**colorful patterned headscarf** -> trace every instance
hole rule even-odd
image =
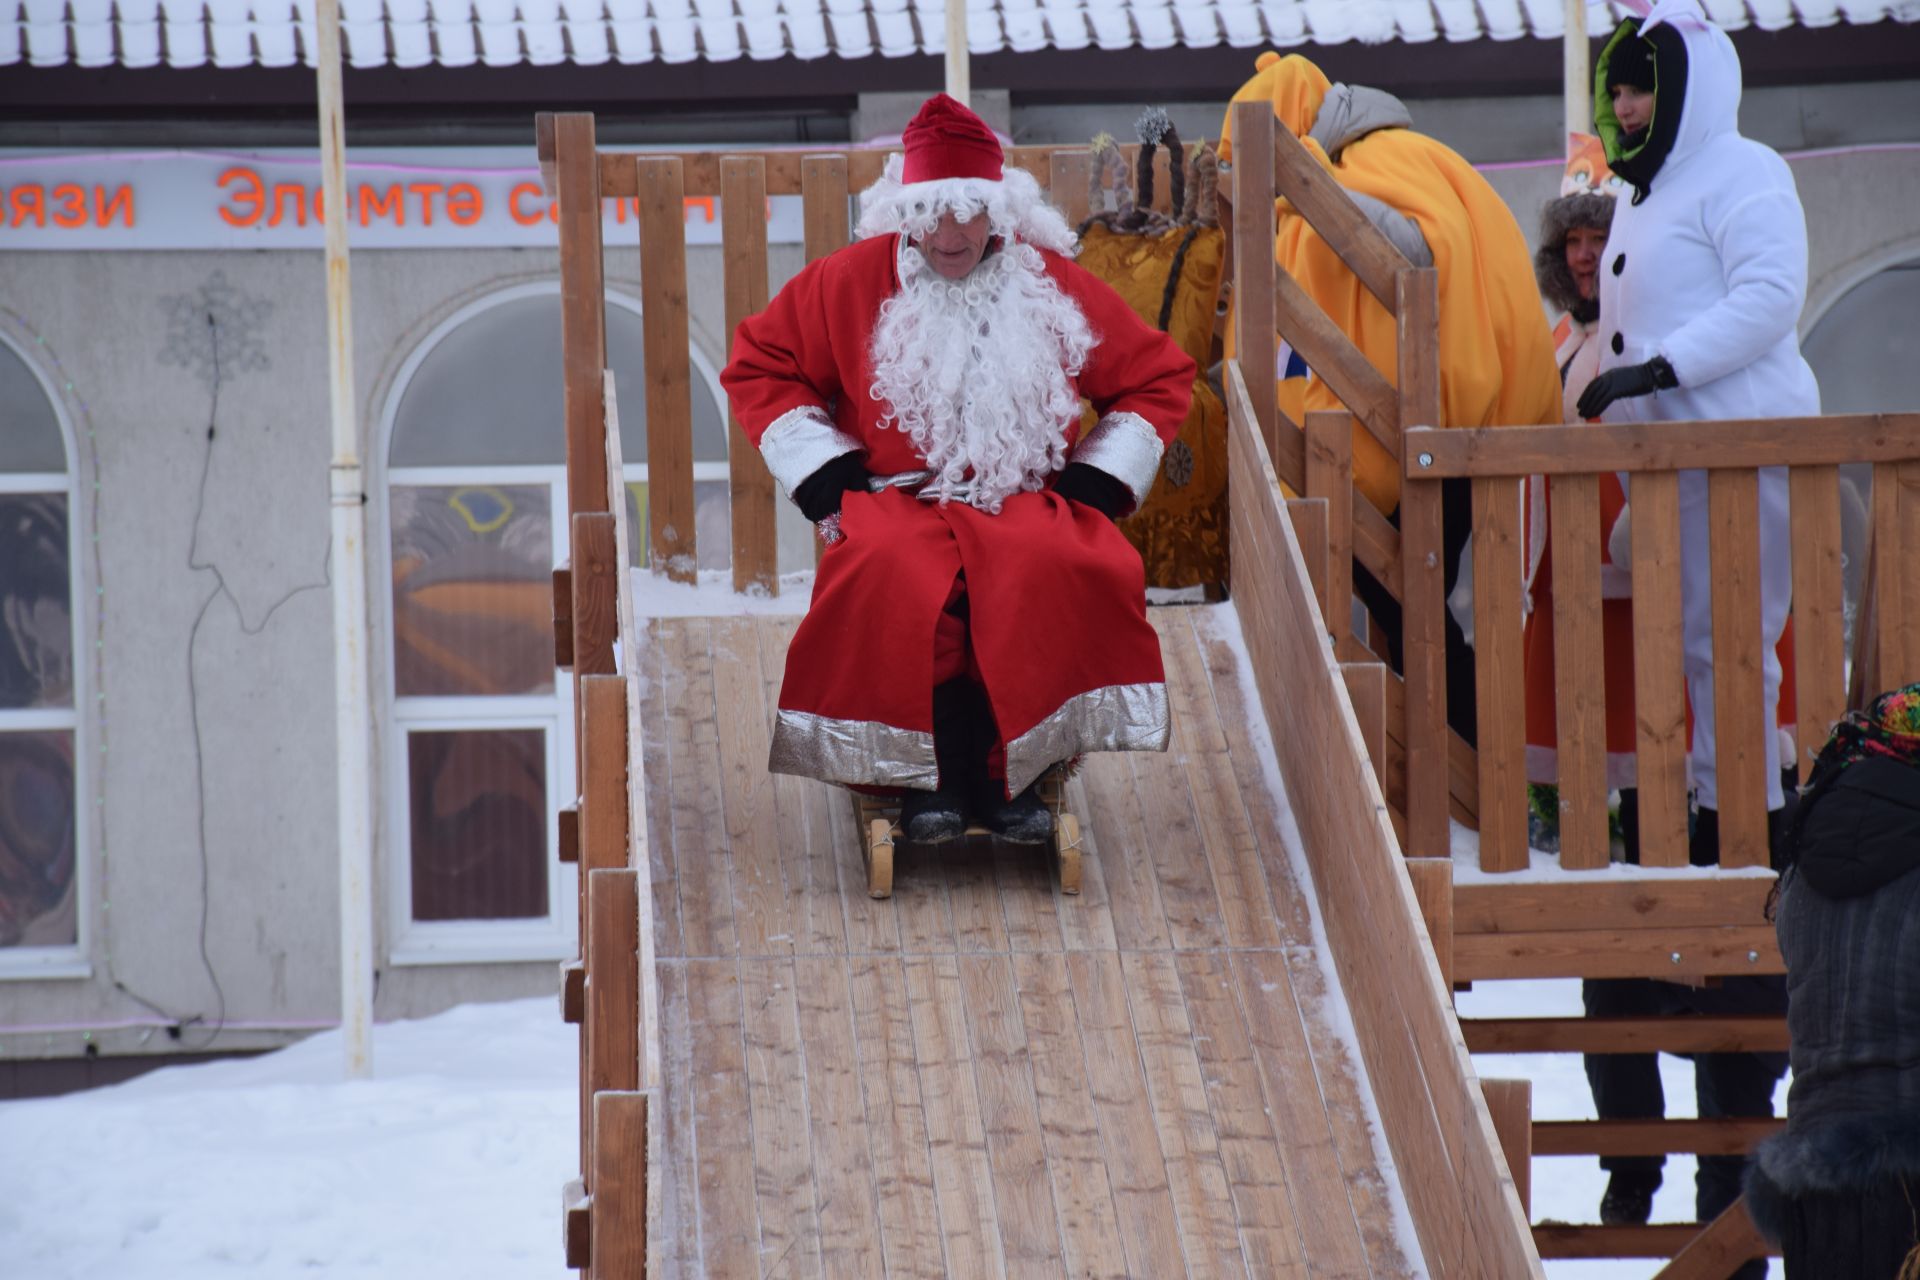
[[[1820,763],[1837,769],[1872,756],[1890,757],[1920,767],[1920,682],[1877,695],[1865,708],[1850,712],[1837,724],[1820,754]]]

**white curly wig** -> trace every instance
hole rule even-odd
[[[993,233],[1006,241],[1016,240],[1067,255],[1077,252],[1077,238],[1062,214],[1049,203],[1036,180],[1024,170],[1008,165],[999,182],[976,178],[948,178],[908,184],[902,181],[903,157],[897,153],[887,160],[882,177],[860,195],[861,213],[854,234],[861,239],[898,232],[911,241],[933,230],[943,213],[951,210],[961,222],[970,221],[984,212]]]

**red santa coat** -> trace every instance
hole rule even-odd
[[[1047,491],[1011,495],[997,515],[957,502],[939,505],[890,489],[844,496],[839,539],[822,554],[811,606],[790,647],[769,768],[837,783],[932,789],[939,782],[931,728],[936,630],[957,576],[964,572],[970,617],[971,668],[984,686],[998,726],[1009,792],[1019,792],[1051,764],[1093,750],[1164,750],[1170,729],[1158,638],[1145,619],[1144,574],[1138,554],[1104,515]],[[906,433],[881,425],[885,406],[872,397],[871,340],[881,305],[898,290],[896,235],[867,239],[809,265],[760,313],[739,325],[723,380],[738,421],[788,493],[832,457],[859,448],[876,476],[921,470],[927,462]],[[1147,327],[1112,289],[1061,255],[1040,251],[1050,277],[1081,309],[1099,341],[1075,383],[1100,420],[1082,439],[1077,421],[1063,426],[1071,460],[1096,465],[1143,495],[1187,412],[1195,366],[1165,334]]]

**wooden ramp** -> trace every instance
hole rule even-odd
[[[792,619],[654,619],[645,625],[643,718],[661,1048],[648,1275],[665,1277],[1412,1276],[1366,1118],[1370,1107],[1313,941],[1308,896],[1283,838],[1285,800],[1268,789],[1235,656],[1238,625],[1230,611],[1157,609],[1176,730],[1169,753],[1095,756],[1067,791],[1088,832],[1084,893],[1072,898],[1053,886],[1047,852],[969,841],[925,851],[902,845],[892,899],[868,898],[849,798],[837,788],[766,773],[767,742]]]

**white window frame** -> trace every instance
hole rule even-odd
[[[379,816],[379,847],[383,850],[388,962],[396,966],[559,961],[578,954],[578,868],[558,861],[558,808],[579,794],[571,734],[574,717],[571,677],[556,667],[552,695],[399,697],[395,688],[391,492],[397,486],[546,486],[549,493],[554,568],[569,559],[570,523],[567,518],[565,466],[561,464],[395,467],[388,463],[399,406],[416,371],[439,342],[475,316],[498,305],[530,297],[560,294],[558,281],[528,283],[491,293],[453,312],[408,353],[386,398],[373,454],[376,483],[371,486],[378,545],[371,560],[378,584],[374,614],[380,625],[378,689],[385,715],[381,737],[387,798]],[[414,730],[543,728],[546,740],[548,912],[543,918],[418,922],[412,918],[411,791],[408,770],[408,734]],[[718,404],[726,404],[715,369],[691,346],[690,361]],[[729,474],[725,460],[694,463],[695,480],[725,480]],[[624,483],[646,482],[647,466],[642,461],[623,466]],[[639,302],[609,291],[607,303],[640,315]]]
[[[68,415],[45,372],[17,344],[1,333],[0,339],[35,377],[54,415],[68,463],[66,472],[0,472],[0,494],[59,494],[66,499],[69,606],[73,667],[71,706],[64,708],[0,709],[0,731],[67,731],[73,740],[76,939],[72,945],[0,947],[0,981],[91,978],[96,853],[90,840],[94,805],[91,737],[82,721],[79,708],[90,705],[91,649],[82,645],[82,618],[87,612],[76,531],[84,522],[77,479],[75,438]]]

